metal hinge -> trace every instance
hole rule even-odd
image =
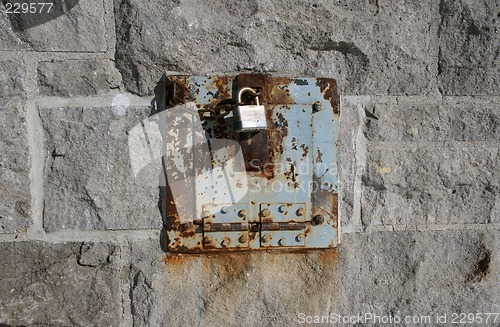
[[[306,220],[306,205],[303,203],[266,203],[254,207],[258,208],[258,212],[252,220],[247,215],[249,211],[249,206],[244,204],[232,205],[220,205],[211,204],[204,207],[204,212],[210,212],[201,220],[203,235],[203,246],[205,249],[222,248],[245,248],[254,246],[263,247],[267,247],[304,246],[306,237],[305,233],[307,226],[312,223]]]

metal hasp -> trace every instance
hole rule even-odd
[[[339,124],[339,105],[336,80],[324,78],[297,78],[281,77],[264,74],[241,74],[232,76],[193,76],[165,75],[167,114],[182,107],[182,117],[167,118],[164,165],[166,176],[166,218],[167,248],[168,252],[197,253],[278,249],[293,250],[337,247],[339,238],[338,199],[338,168],[337,163]],[[266,128],[247,131],[235,130],[236,110],[242,104],[237,92],[243,88],[251,88],[256,99],[246,98],[245,103],[257,103],[265,110]],[[186,125],[178,125],[186,119]],[[171,176],[185,176],[176,179]]]

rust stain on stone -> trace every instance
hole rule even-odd
[[[168,253],[164,258],[163,260],[165,264],[170,265],[179,265],[184,264],[186,260],[185,255],[181,254],[173,253]]]
[[[480,282],[489,274],[491,267],[490,268],[491,262],[491,250],[486,248],[483,243],[480,248],[480,258],[476,264],[472,267],[472,271],[466,276],[466,282]]]
[[[319,252],[319,260],[325,263],[329,263],[332,265],[336,264],[339,258],[339,256],[337,248],[334,248],[330,249],[325,249]]]
[[[203,266],[209,270],[209,271],[213,271],[214,264],[218,266],[223,269],[216,269],[219,274],[219,277],[232,278],[237,277],[241,277],[242,273],[249,267],[249,253],[235,253],[237,254],[215,255],[209,255],[204,258],[203,262]]]
[[[229,274],[232,275],[237,271],[241,271],[242,267],[247,266],[249,260],[258,258],[259,262],[262,256],[266,256],[269,261],[275,260],[280,258],[297,255],[301,255],[318,254],[318,259],[323,263],[335,264],[339,256],[337,248],[326,249],[306,248],[302,247],[298,248],[289,247],[284,250],[283,248],[269,248],[254,252],[244,248],[229,248],[222,251],[217,251],[213,250],[208,252],[204,252],[200,251],[196,252],[191,249],[182,253],[167,252],[162,261],[169,265],[184,265],[198,258],[203,259],[204,265],[208,267],[214,265],[227,267]]]

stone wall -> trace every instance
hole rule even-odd
[[[27,31],[15,31],[0,4],[0,136],[0,326],[255,326],[300,325],[301,317],[337,313],[344,315],[373,314],[392,316],[448,314],[449,325],[452,313],[500,312],[500,92],[499,49],[500,7],[492,0],[295,0],[205,1],[183,0],[98,0],[81,2],[67,14]],[[341,245],[334,251],[166,256],[161,245],[162,218],[158,208],[160,168],[150,166],[136,179],[131,172],[126,133],[157,109],[155,89],[165,71],[189,74],[225,73],[239,71],[276,72],[282,75],[337,78],[341,95]],[[127,99],[127,106],[117,104],[117,99]],[[367,112],[378,116],[378,120],[367,117]]]

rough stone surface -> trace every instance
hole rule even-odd
[[[482,224],[500,222],[500,209],[498,201],[500,195],[500,159],[498,146],[465,146],[461,145],[456,147],[401,145],[393,147],[383,144],[370,146],[367,159],[367,168],[363,178],[362,201],[362,218],[364,226],[375,225],[457,224],[473,223]]]
[[[3,99],[7,99],[12,96],[19,96],[24,94],[25,90],[24,80],[25,74],[25,69],[21,60],[0,60],[0,97]]]
[[[494,223],[499,222],[500,207],[498,153],[500,136],[498,102],[464,97],[440,99],[428,99],[424,97],[348,97],[342,100],[340,147],[341,205],[342,225],[350,231],[354,224],[365,228],[373,226]],[[355,187],[357,175],[361,172],[359,189]],[[370,113],[376,115],[378,119],[367,117]],[[356,203],[362,208],[355,212]]]
[[[62,243],[52,244],[40,242],[18,242],[14,243],[0,243],[0,252],[2,256],[2,268],[0,272],[0,279],[2,283],[2,292],[0,292],[0,323],[15,326],[119,326],[120,302],[119,282],[115,277],[118,271],[119,265],[120,249],[116,247],[111,247],[106,262],[98,266],[81,265],[77,262],[82,244],[78,243]]]
[[[92,267],[103,266],[107,265],[110,261],[114,251],[115,251],[115,247],[105,243],[85,243],[81,245],[80,252],[78,259],[78,264],[82,266],[87,266]]]
[[[500,312],[500,170],[498,5],[488,0],[434,0],[430,1],[328,0],[171,1],[105,0],[83,1],[68,14],[24,32],[16,32],[0,3],[0,198],[0,326],[292,326],[336,313],[353,316],[360,314],[431,316],[431,321],[412,324],[435,326],[435,314],[447,314],[449,326],[452,313]],[[239,72],[274,72],[278,75],[334,77],[338,82],[342,98],[339,141],[341,243],[337,249],[288,253],[275,251],[210,255],[167,255],[163,252],[165,233],[151,238],[162,226],[160,193],[164,192],[158,139],[139,133],[160,122],[160,118],[141,125],[154,112],[146,105],[161,97],[157,83],[165,71],[192,74]],[[121,94],[111,99],[109,90],[122,87],[144,98]],[[367,321],[344,326],[383,325]],[[147,164],[136,174],[134,164]],[[498,326],[498,321],[476,325]]]
[[[500,90],[500,40],[498,36],[500,25],[500,19],[498,15],[498,3],[487,0],[442,0],[440,4],[440,14],[442,19],[439,31],[439,87],[442,93],[448,95],[500,95]]]
[[[0,120],[5,124],[0,131],[0,233],[12,233],[20,231],[29,226],[32,221],[31,217],[30,166],[30,156],[28,147],[25,114],[25,103],[20,97],[16,96],[9,99],[0,99]]]
[[[140,229],[157,228],[161,227],[161,217],[158,206],[161,157],[157,163],[152,163],[135,176],[131,169],[128,142],[128,132],[148,116],[151,111],[149,107],[100,107],[71,108],[67,107],[39,109],[45,133],[47,156],[45,192],[44,227],[49,231],[69,229],[86,230]]]
[[[0,120],[2,124],[0,131],[0,233],[12,233],[22,231],[32,223],[31,215],[30,166],[30,157],[26,125],[26,111],[24,95],[24,69],[18,62],[10,61],[0,61]]]
[[[79,1],[79,3],[66,14],[55,19],[38,26],[33,27],[24,31],[17,31],[12,25],[5,13],[3,4],[0,19],[0,27],[7,32],[0,37],[0,50],[16,50],[55,51],[89,52],[98,51],[103,52],[107,50],[106,36],[106,30],[104,20],[104,10],[103,1]]]
[[[132,247],[130,279],[131,283],[131,310],[134,326],[196,326],[200,325],[207,326],[265,326],[288,325],[299,311],[314,312],[320,309],[327,309],[327,304],[338,295],[338,271],[339,260],[335,251],[326,252],[292,253],[287,255],[272,253],[261,253],[198,256],[188,255],[170,257],[163,261],[164,254],[158,249],[158,241],[136,242]]]
[[[338,78],[343,94],[427,94],[434,86],[437,67],[437,33],[439,14],[437,2],[406,1],[402,3],[388,2],[378,5],[378,1],[310,1],[288,0],[277,3],[267,0],[255,0],[242,3],[230,0],[213,3],[186,1],[174,1],[170,2],[154,1],[146,3],[136,0],[115,0],[115,11],[117,34],[117,66],[124,76],[124,83],[131,92],[150,95],[165,70],[199,74],[240,70],[275,71],[297,75],[312,75]]]
[[[356,174],[360,175],[364,171],[364,157],[366,151],[363,146],[357,139],[360,137],[364,140],[362,126],[364,126],[365,116],[364,112],[359,113],[358,106],[363,110],[363,107],[370,103],[370,97],[363,97],[355,96],[353,97],[342,97],[340,117],[339,150],[339,176],[340,184],[339,193],[340,199],[339,204],[339,208],[341,220],[341,227],[348,232],[352,232],[353,228],[360,227],[361,222],[356,220],[355,214],[359,216],[359,214],[354,212],[355,202],[360,200],[355,198],[356,182]]]
[[[458,141],[462,142],[481,141],[500,142],[500,102],[488,102],[484,103],[468,99],[464,101],[459,100],[454,103],[423,103],[424,99],[413,103],[399,104],[399,99],[390,99],[385,103],[381,103],[376,100],[372,103],[362,107],[376,114],[379,120],[367,119],[365,126],[364,133],[367,139],[371,141],[412,142],[421,142],[430,141],[435,142]]]
[[[341,273],[342,279],[337,308],[331,305],[331,311],[347,314],[356,314],[360,312],[370,312],[388,315],[430,315],[447,313],[449,318],[452,312],[498,312],[500,289],[498,284],[500,260],[497,249],[500,244],[500,234],[499,230],[481,231],[464,231],[393,232],[376,233],[360,236],[359,234],[346,236],[340,252],[342,259]],[[437,325],[434,320],[430,325]],[[420,326],[426,324],[414,324]]]
[[[52,96],[88,96],[106,93],[111,89],[119,86],[121,82],[121,76],[114,66],[114,62],[107,60],[66,60],[54,62],[43,62],[38,65],[38,83],[40,94]]]
[[[19,37],[14,30],[11,24],[5,9],[4,1],[0,5],[0,28],[2,32],[0,35],[0,50],[26,50],[29,48]]]
[[[131,286],[132,313],[134,325],[194,325],[255,326],[300,325],[300,313],[311,316],[335,313],[347,315],[370,312],[382,315],[433,315],[437,313],[466,312],[497,312],[496,305],[500,292],[498,284],[500,261],[496,248],[500,245],[500,231],[435,231],[431,232],[385,232],[347,235],[338,250],[329,252],[317,251],[302,253],[260,253],[207,256],[169,256],[164,261],[155,241],[134,243],[132,247]]]

